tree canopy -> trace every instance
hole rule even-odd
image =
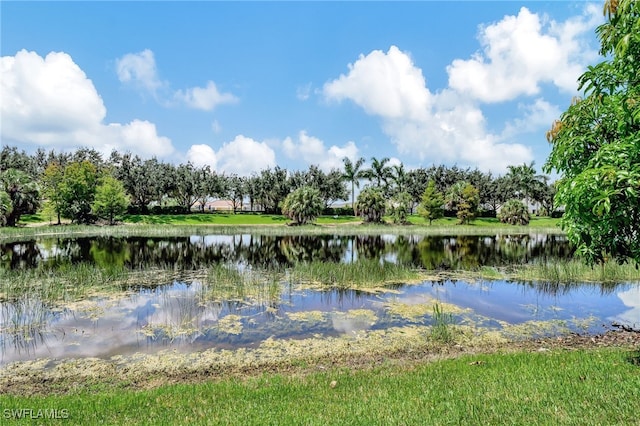
[[[562,225],[571,241],[577,245],[577,250],[590,264],[603,262],[611,256],[621,262],[631,259],[640,264],[640,2],[636,0],[606,0],[603,12],[608,20],[596,29],[601,45],[600,53],[606,59],[589,69],[579,78],[579,90],[583,91],[583,97],[577,97],[547,133],[547,139],[553,146],[545,167],[546,173],[556,169],[562,176],[557,185],[556,203],[565,208]]]

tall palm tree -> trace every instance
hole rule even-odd
[[[532,200],[537,188],[546,182],[546,177],[542,175],[537,175],[534,166],[533,160],[528,166],[526,163],[516,166],[508,166],[508,171],[506,177],[511,184],[511,188],[517,198],[523,198],[527,206]]]
[[[398,165],[393,165],[392,168],[391,178],[394,182],[396,186],[396,192],[401,193],[407,191],[408,181],[408,176],[405,170],[404,165],[402,163]]]
[[[365,177],[364,172],[361,168],[364,163],[365,159],[361,157],[354,163],[347,157],[343,157],[344,168],[343,179],[351,184],[351,195],[352,207],[354,211],[354,215],[356,215],[355,206],[355,202],[354,198],[355,194],[355,187],[359,187],[359,180]]]
[[[372,157],[372,162],[370,168],[364,171],[365,177],[371,181],[376,180],[376,187],[381,188],[387,185],[389,179],[393,178],[392,177],[391,167],[387,165],[390,160],[387,156],[379,160],[375,157]]]

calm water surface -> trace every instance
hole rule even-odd
[[[180,351],[192,351],[210,348],[235,348],[256,346],[268,338],[303,338],[313,336],[331,336],[412,324],[431,325],[433,300],[455,305],[466,310],[454,316],[455,322],[499,329],[509,324],[554,320],[577,332],[603,332],[614,322],[638,326],[640,322],[640,285],[622,284],[607,288],[591,284],[557,286],[541,283],[520,283],[500,281],[446,281],[394,286],[375,294],[351,290],[310,290],[285,282],[249,292],[243,297],[210,299],[206,297],[208,287],[196,280],[179,280],[150,288],[137,286],[124,294],[74,301],[62,307],[51,306],[33,297],[0,303],[0,361],[3,365],[13,361],[41,358],[96,357],[103,358],[173,348]],[[201,268],[216,262],[241,265],[245,268],[287,267],[299,261],[355,262],[362,256],[432,269],[446,269],[477,265],[503,265],[570,256],[571,250],[564,238],[547,236],[423,237],[378,236],[374,237],[265,237],[238,235],[234,236],[195,236],[188,238],[114,238],[38,240],[1,245],[3,268],[19,269],[42,267],[52,268],[65,263],[91,262],[100,265],[117,263],[133,269],[167,265],[186,270]],[[403,314],[399,306],[420,308],[411,315]],[[541,336],[550,331],[541,329]]]

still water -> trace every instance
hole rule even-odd
[[[450,307],[456,324],[502,329],[511,325],[547,322],[532,333],[541,336],[569,330],[576,332],[602,332],[615,323],[637,326],[640,322],[640,285],[630,283],[607,287],[591,284],[552,285],[543,283],[521,283],[501,281],[431,281],[393,286],[377,292],[329,289],[311,289],[285,280],[249,289],[243,296],[211,297],[210,286],[195,279],[179,279],[152,287],[140,283],[121,293],[53,305],[33,297],[0,302],[0,363],[41,358],[97,357],[104,358],[141,352],[151,353],[170,348],[186,352],[212,348],[255,347],[268,338],[304,338],[312,336],[332,336],[405,325],[430,325],[433,321],[433,303],[437,302]],[[206,267],[217,262],[260,273],[276,266],[282,268],[300,261],[355,262],[360,258],[374,258],[429,269],[451,269],[486,265],[497,266],[570,256],[572,251],[563,237],[541,236],[432,237],[378,236],[274,237],[239,235],[235,236],[194,236],[186,238],[128,238],[60,239],[19,242],[1,246],[3,269],[53,268],[64,263],[90,262],[102,266],[114,263],[134,269],[171,266],[177,269],[188,270]]]

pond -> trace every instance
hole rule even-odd
[[[436,305],[450,315],[452,323],[499,330],[518,336],[546,336],[569,331],[599,333],[616,323],[637,326],[640,322],[640,285],[628,283],[609,286],[590,284],[555,285],[547,283],[521,283],[498,280],[456,281],[422,281],[366,290],[313,288],[291,280],[285,274],[276,279],[262,279],[274,268],[281,270],[302,261],[347,263],[369,258],[429,269],[447,269],[516,264],[545,259],[561,259],[572,255],[567,241],[558,236],[419,237],[415,236],[367,236],[275,237],[243,235],[229,236],[208,235],[183,238],[106,238],[46,239],[13,243],[0,246],[3,268],[17,271],[38,268],[54,269],[65,264],[92,263],[99,266],[116,264],[133,269],[168,267],[184,271],[194,270],[214,264],[224,264],[258,278],[233,291],[219,291],[217,284],[185,276],[165,283],[133,283],[121,291],[53,304],[35,294],[0,302],[0,362],[4,365],[13,361],[92,357],[107,358],[136,353],[153,353],[167,348],[187,352],[216,348],[230,349],[255,347],[267,339],[299,339],[315,336],[357,335],[362,332],[411,325],[433,324]]]

